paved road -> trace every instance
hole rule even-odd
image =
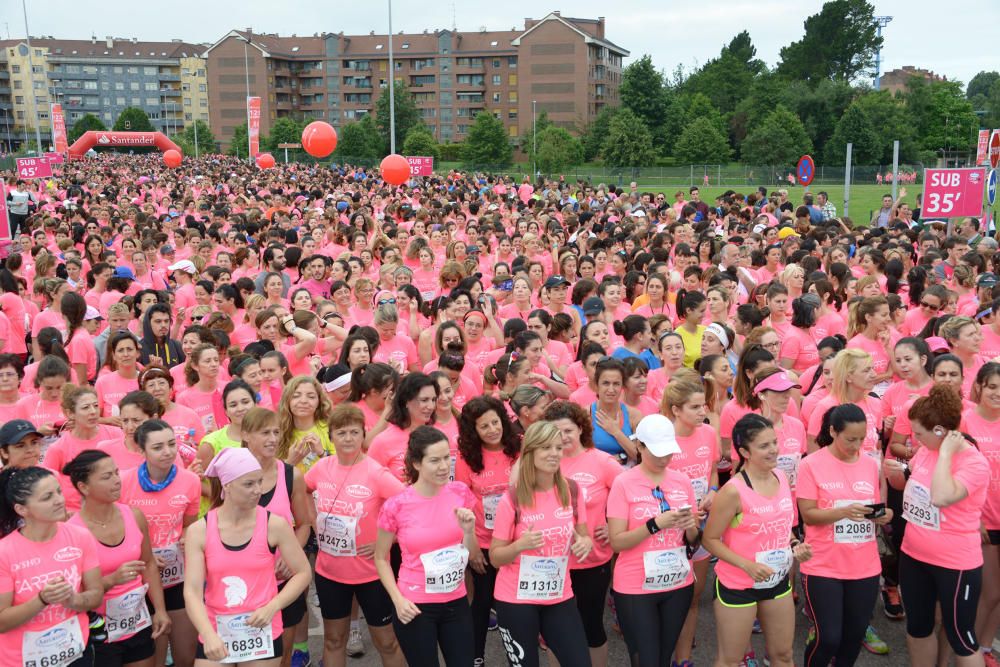
[[[890,647],[890,653],[885,656],[873,655],[864,650],[856,664],[860,667],[889,667],[908,663],[905,641],[905,627],[903,622],[893,622],[884,617],[880,601],[876,606],[874,624],[878,632]],[[699,627],[693,659],[697,667],[703,667],[713,664],[716,652],[716,627],[710,592],[713,587],[708,585],[700,603]],[[620,635],[610,630],[611,618],[609,613],[605,622],[609,632],[609,665],[613,667],[625,666],[629,664],[623,640]],[[499,634],[491,631],[488,638],[486,663],[490,667],[502,667],[507,665]],[[801,605],[797,607],[796,620],[795,662],[801,665],[807,629],[807,620],[801,613]],[[318,664],[318,659],[322,654],[322,633],[318,610],[313,610],[313,625],[310,631],[310,649],[314,659],[314,667]],[[372,646],[364,628],[362,632],[366,648],[366,655],[357,659],[349,659],[348,667],[374,667],[382,664]],[[763,655],[763,636],[755,635],[752,642],[759,658]],[[547,664],[543,656],[541,665]]]

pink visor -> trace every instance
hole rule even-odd
[[[930,351],[934,353],[941,352],[950,352],[950,346],[944,338],[939,336],[926,337],[926,342]]]
[[[756,396],[765,391],[771,391],[782,392],[787,391],[793,388],[802,388],[799,384],[792,382],[784,372],[779,372],[769,376],[757,383],[754,387],[754,392]]]

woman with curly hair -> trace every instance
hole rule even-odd
[[[281,436],[278,447],[277,457],[299,468],[302,472],[306,472],[319,459],[335,451],[329,436],[328,421],[332,405],[319,381],[309,376],[298,376],[291,379],[285,387],[277,411]]]
[[[476,499],[474,510],[476,517],[476,549],[470,552],[469,559],[474,590],[473,598],[471,602],[476,656],[480,659],[484,658],[486,637],[491,609],[494,605],[493,595],[497,571],[489,562],[488,550],[491,542],[496,509],[501,498],[509,486],[511,470],[520,450],[520,441],[503,405],[498,399],[487,396],[478,396],[464,405],[459,422],[458,450],[459,457],[455,465],[455,480],[467,484]]]

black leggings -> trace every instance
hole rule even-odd
[[[445,603],[421,603],[417,604],[421,612],[410,623],[402,624],[394,614],[393,623],[395,633],[408,665],[439,666],[438,655],[439,646],[448,667],[456,666],[467,667],[473,663],[472,621],[469,606],[464,594],[461,598]]]
[[[982,566],[969,570],[957,570],[932,565],[915,559],[905,553],[900,554],[900,586],[903,606],[906,613],[907,634],[915,638],[926,638],[934,632],[936,606],[940,604],[943,627],[952,650],[959,656],[969,656],[980,650],[975,631],[977,607],[982,585]]]
[[[643,594],[626,594],[613,591],[618,618],[634,667],[659,667],[669,663],[693,600],[694,584],[676,590]]]
[[[589,647],[594,648],[600,647],[606,644],[608,640],[604,625],[604,611],[606,607],[606,597],[611,578],[611,561],[591,568],[570,570],[570,574],[574,596],[578,607]]]
[[[483,550],[486,570],[484,574],[478,574],[474,569],[469,568],[473,585],[473,597],[471,603],[471,609],[474,637],[475,665],[485,665],[485,648],[489,622],[490,611],[494,604],[494,591],[497,574],[497,570],[490,563],[488,550]]]
[[[853,665],[858,658],[869,620],[879,592],[879,575],[856,580],[847,580],[802,574],[807,610],[816,625],[815,639],[804,648],[804,667],[826,667],[835,657],[837,665]]]
[[[889,486],[887,493],[887,507],[893,510],[893,517],[888,526],[881,530],[886,530],[889,541],[893,548],[893,554],[881,557],[882,569],[882,575],[887,586],[898,586],[899,578],[899,556],[907,522],[903,519],[902,504],[903,492]]]
[[[530,604],[515,604],[497,601],[496,606],[500,631],[510,667],[539,667],[538,637],[540,633],[549,649],[561,665],[589,667],[591,663],[589,651],[584,640],[584,629],[576,603],[572,598],[552,605]]]

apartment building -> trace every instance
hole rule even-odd
[[[110,37],[99,39],[95,36],[88,40],[67,40],[50,37],[32,37],[30,59],[26,40],[0,40],[0,139],[7,128],[4,120],[10,120],[10,137],[6,140],[18,148],[29,134],[32,142],[36,118],[46,149],[51,141],[50,103],[62,103],[68,130],[83,114],[92,113],[110,127],[126,107],[137,107],[145,111],[155,129],[174,135],[195,119],[209,121],[208,83],[205,63],[201,56],[204,46],[181,41],[152,42]]]
[[[556,124],[576,132],[586,126],[605,105],[618,106],[623,58],[630,53],[605,37],[605,19],[568,18],[555,11],[540,19],[525,19],[523,30],[467,32],[440,30],[392,35],[394,71],[390,77],[388,60],[389,42],[387,34],[350,35],[327,33],[308,36],[282,36],[233,30],[206,50],[211,125],[218,139],[228,144],[236,127],[246,122],[245,98],[249,95],[262,97],[261,130],[265,135],[273,123],[280,117],[323,119],[338,127],[374,112],[376,100],[384,94],[390,78],[402,82],[414,95],[422,120],[440,142],[463,141],[476,114],[487,110],[502,120],[512,140],[531,125],[533,101],[538,114],[544,110]]]

